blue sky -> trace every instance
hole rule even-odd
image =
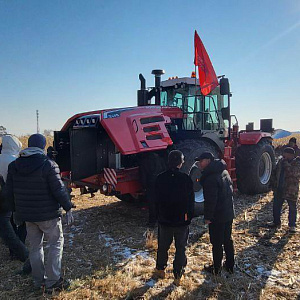
[[[295,0],[183,1],[86,1],[54,1],[5,1],[0,0],[0,124],[6,127],[10,132],[18,135],[36,132],[35,110],[39,109],[41,130],[48,129],[59,130],[67,119],[76,113],[91,110],[136,105],[136,91],[139,87],[138,73],[143,73],[149,86],[153,85],[151,69],[162,68],[166,70],[165,78],[172,76],[189,76],[194,67],[193,62],[193,33],[196,28],[204,44],[216,71],[217,75],[226,74],[229,78],[233,95],[232,102],[232,113],[236,114],[242,129],[250,121],[254,121],[258,127],[260,118],[273,118],[275,127],[290,130],[300,130],[300,98],[298,88],[300,84],[300,1]]]

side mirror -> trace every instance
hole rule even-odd
[[[230,114],[229,107],[225,107],[227,108],[223,108],[221,109],[221,113],[223,120],[230,120]]]
[[[230,87],[228,78],[224,78],[224,77],[220,79],[220,94],[223,95],[229,95],[230,93]]]

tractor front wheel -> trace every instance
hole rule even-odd
[[[253,195],[254,194],[264,193],[269,191],[269,185],[271,177],[272,171],[275,165],[275,155],[274,150],[270,141],[266,139],[262,139],[257,145],[242,145],[237,149],[236,158],[236,162],[237,184],[238,188],[241,193]]]

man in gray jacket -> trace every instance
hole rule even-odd
[[[45,154],[44,149],[46,144],[46,140],[44,136],[39,134],[34,134],[29,137],[27,148],[20,152],[20,157],[9,165],[6,186],[6,194],[8,198],[14,206],[16,218],[26,222],[27,232],[27,238],[30,245],[29,256],[32,269],[32,274],[35,288],[39,289],[45,284],[46,292],[52,292],[53,289],[58,290],[66,289],[70,283],[61,277],[61,263],[64,239],[62,230],[61,211],[61,207],[66,211],[67,223],[71,223],[73,220],[71,209],[72,205],[65,187],[60,176],[60,171],[56,163],[49,159]],[[44,236],[47,241],[49,248],[47,265],[44,265],[44,257],[43,242]]]

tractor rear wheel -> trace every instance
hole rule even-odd
[[[193,169],[193,172],[190,174],[190,171],[195,162],[195,158],[200,156],[203,152],[211,152],[217,159],[219,150],[207,141],[203,140],[184,140],[177,144],[176,145],[176,149],[180,150],[184,155],[184,163],[181,169],[181,171],[191,176],[193,183],[195,195],[195,217],[202,215],[204,210],[204,202],[203,191],[202,187],[198,181],[195,179],[201,177],[201,171],[198,169]]]
[[[266,139],[262,139],[257,145],[242,145],[237,149],[236,158],[236,164],[237,184],[238,188],[241,193],[253,195],[254,194],[264,193],[269,191],[269,185],[272,171],[275,165],[275,153],[270,141]]]

